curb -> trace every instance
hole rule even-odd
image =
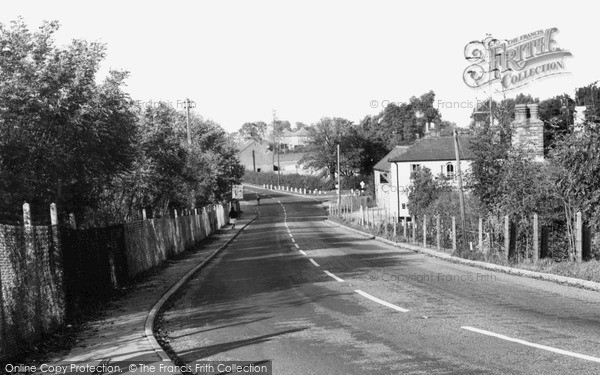
[[[229,239],[222,245],[214,251],[205,259],[202,262],[195,266],[177,281],[154,305],[150,310],[147,316],[144,327],[144,334],[156,354],[160,357],[162,361],[171,361],[170,358],[162,348],[154,336],[153,328],[156,317],[163,306],[191,277],[208,263],[213,258],[233,241],[239,234],[244,229],[258,218],[258,213],[251,220],[242,227]]]
[[[403,243],[397,243],[381,237],[349,227],[345,225],[331,221],[327,218],[326,222],[353,232],[374,240],[388,244],[395,247],[403,248],[428,255],[451,262],[503,273],[519,276],[532,278],[587,289],[595,291],[600,291],[600,283],[591,281],[564,276],[527,270],[478,261],[470,260],[457,257],[444,253],[442,253],[415,245]]]

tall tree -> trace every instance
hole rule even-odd
[[[309,129],[311,145],[309,152],[303,157],[302,162],[310,168],[319,169],[325,169],[332,179],[335,177],[337,166],[337,144],[346,147],[343,141],[345,136],[352,125],[351,121],[341,118],[323,118]],[[345,169],[344,173],[348,173],[348,154],[342,152],[344,160],[340,163]]]
[[[94,207],[98,202],[98,191],[115,175],[129,168],[134,158],[133,140],[136,134],[135,117],[132,100],[121,90],[127,73],[112,71],[102,85],[96,84],[96,73],[105,54],[105,45],[78,40],[63,48],[55,46],[53,36],[59,27],[58,22],[44,22],[36,33],[29,30],[21,18],[8,25],[0,24],[0,174],[4,177],[0,183],[0,195],[4,196],[5,204],[18,207],[25,200],[41,208],[52,202],[58,203],[66,210],[82,212],[85,207]]]
[[[241,136],[245,139],[252,139],[259,142],[263,141],[266,135],[267,128],[267,124],[261,121],[256,122],[248,122],[243,124],[239,132]]]

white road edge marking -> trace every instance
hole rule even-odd
[[[373,296],[361,290],[355,290],[355,292],[373,301],[385,306],[401,312],[408,312],[409,310],[403,308],[390,303]]]
[[[344,280],[338,277],[330,272],[326,270],[324,270],[324,273],[331,277],[332,278],[339,282],[344,282]]]
[[[302,250],[299,250],[299,251],[302,255],[307,256],[307,253]]]
[[[490,336],[513,342],[532,347],[556,353],[574,357],[577,358],[600,363],[600,358],[591,356],[568,351],[543,345],[534,343],[519,339],[510,337],[492,332],[467,326],[460,327],[463,329]]]
[[[315,261],[311,258],[309,258],[309,261],[314,265],[317,267],[320,267],[320,265]]]
[[[300,248],[298,244],[296,242],[295,245],[294,243],[295,247],[299,249]]]

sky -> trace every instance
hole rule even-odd
[[[400,103],[432,90],[436,93],[436,106],[444,119],[468,127],[474,102],[488,98],[491,92],[496,100],[522,93],[543,99],[565,93],[573,95],[576,88],[599,80],[600,53],[596,49],[594,26],[598,17],[587,2],[579,1],[512,1],[492,2],[470,1],[264,1],[109,1],[15,1],[3,3],[0,21],[5,24],[21,15],[33,30],[44,20],[59,20],[61,27],[55,38],[58,45],[68,44],[73,38],[106,43],[108,52],[99,72],[100,79],[112,68],[131,72],[125,90],[136,100],[143,103],[165,101],[180,109],[186,97],[194,101],[196,114],[215,121],[228,131],[237,131],[245,122],[272,121],[274,110],[278,119],[313,124],[323,117],[341,117],[357,122],[366,116],[378,114],[388,102]],[[503,93],[498,89],[471,89],[463,82],[463,73],[470,64],[464,57],[465,45],[474,40],[481,40],[489,34],[498,39],[512,39],[536,30],[556,27],[559,31],[554,37],[558,46],[571,52],[573,56],[565,60],[567,74],[536,81],[519,90]]]

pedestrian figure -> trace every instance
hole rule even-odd
[[[237,222],[238,214],[234,207],[231,207],[231,209],[229,213],[230,222],[232,225],[232,230],[234,230]]]
[[[256,195],[257,205],[260,205],[260,201],[261,197],[260,194],[258,194]]]

